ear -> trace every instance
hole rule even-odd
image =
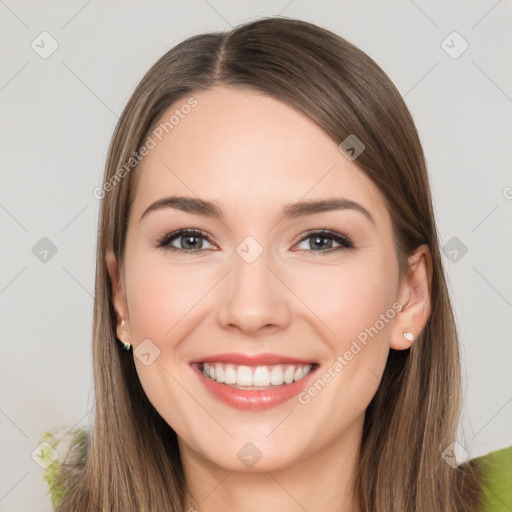
[[[132,333],[123,279],[114,254],[112,251],[108,251],[106,255],[106,263],[112,285],[112,299],[115,311],[116,311],[117,323],[116,331],[118,339],[126,343],[132,343]]]
[[[424,328],[431,314],[431,295],[432,263],[430,251],[427,245],[423,244],[417,248],[413,255],[408,258],[409,269],[406,276],[402,278],[399,289],[398,301],[402,308],[397,314],[391,332],[390,348],[397,350],[408,349]],[[412,333],[412,340],[404,339],[404,333]]]

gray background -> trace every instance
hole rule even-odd
[[[338,33],[365,51],[387,72],[401,92],[416,121],[428,162],[441,243],[449,248],[444,256],[461,336],[465,379],[465,406],[458,441],[470,458],[512,444],[512,378],[511,374],[512,290],[512,176],[510,171],[512,131],[511,37],[512,2],[500,1],[428,2],[424,0],[341,2],[291,0],[247,2],[201,0],[184,2],[72,1],[65,2],[0,0],[0,43],[2,63],[0,77],[2,184],[0,198],[2,259],[0,279],[1,335],[0,440],[1,446],[0,511],[51,511],[42,470],[30,456],[47,429],[90,425],[94,411],[90,346],[91,342],[95,251],[98,202],[91,193],[101,182],[107,147],[116,122],[133,88],[156,59],[184,38],[200,32],[226,29],[248,19],[279,14],[312,22]],[[44,258],[44,236],[58,249]],[[40,54],[51,49],[52,39],[59,45],[55,52],[44,59]],[[460,55],[465,40],[470,46]]]

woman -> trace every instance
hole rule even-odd
[[[93,346],[96,410],[92,434],[77,438],[74,455],[60,473],[59,511],[305,510],[368,511],[473,511],[482,505],[482,465],[475,461],[455,463],[454,446],[461,401],[458,340],[441,260],[424,157],[415,127],[401,96],[384,72],[364,53],[333,33],[302,21],[270,17],[242,25],[229,32],[205,34],[189,38],[164,55],[146,74],[128,102],[111,141],[103,186],[94,192],[101,201],[98,241]]]

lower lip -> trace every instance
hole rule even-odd
[[[276,407],[289,400],[301,392],[306,386],[311,379],[311,376],[316,373],[318,366],[316,366],[303,378],[298,381],[266,390],[242,390],[215,381],[204,376],[198,364],[192,364],[191,366],[198,375],[202,383],[206,388],[214,397],[232,407],[243,410],[261,411],[270,409]]]

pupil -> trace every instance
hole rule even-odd
[[[198,237],[191,235],[190,235],[184,239],[185,241],[185,248],[189,248],[191,247],[193,248],[198,244],[190,243],[191,239],[192,240],[198,239],[196,238]]]
[[[329,245],[329,242],[325,243],[327,242],[321,243],[323,242],[318,243],[319,240],[326,240],[326,238],[321,236],[317,236],[316,238],[315,236],[315,244],[316,244],[321,247],[319,248],[324,248],[325,245]]]

